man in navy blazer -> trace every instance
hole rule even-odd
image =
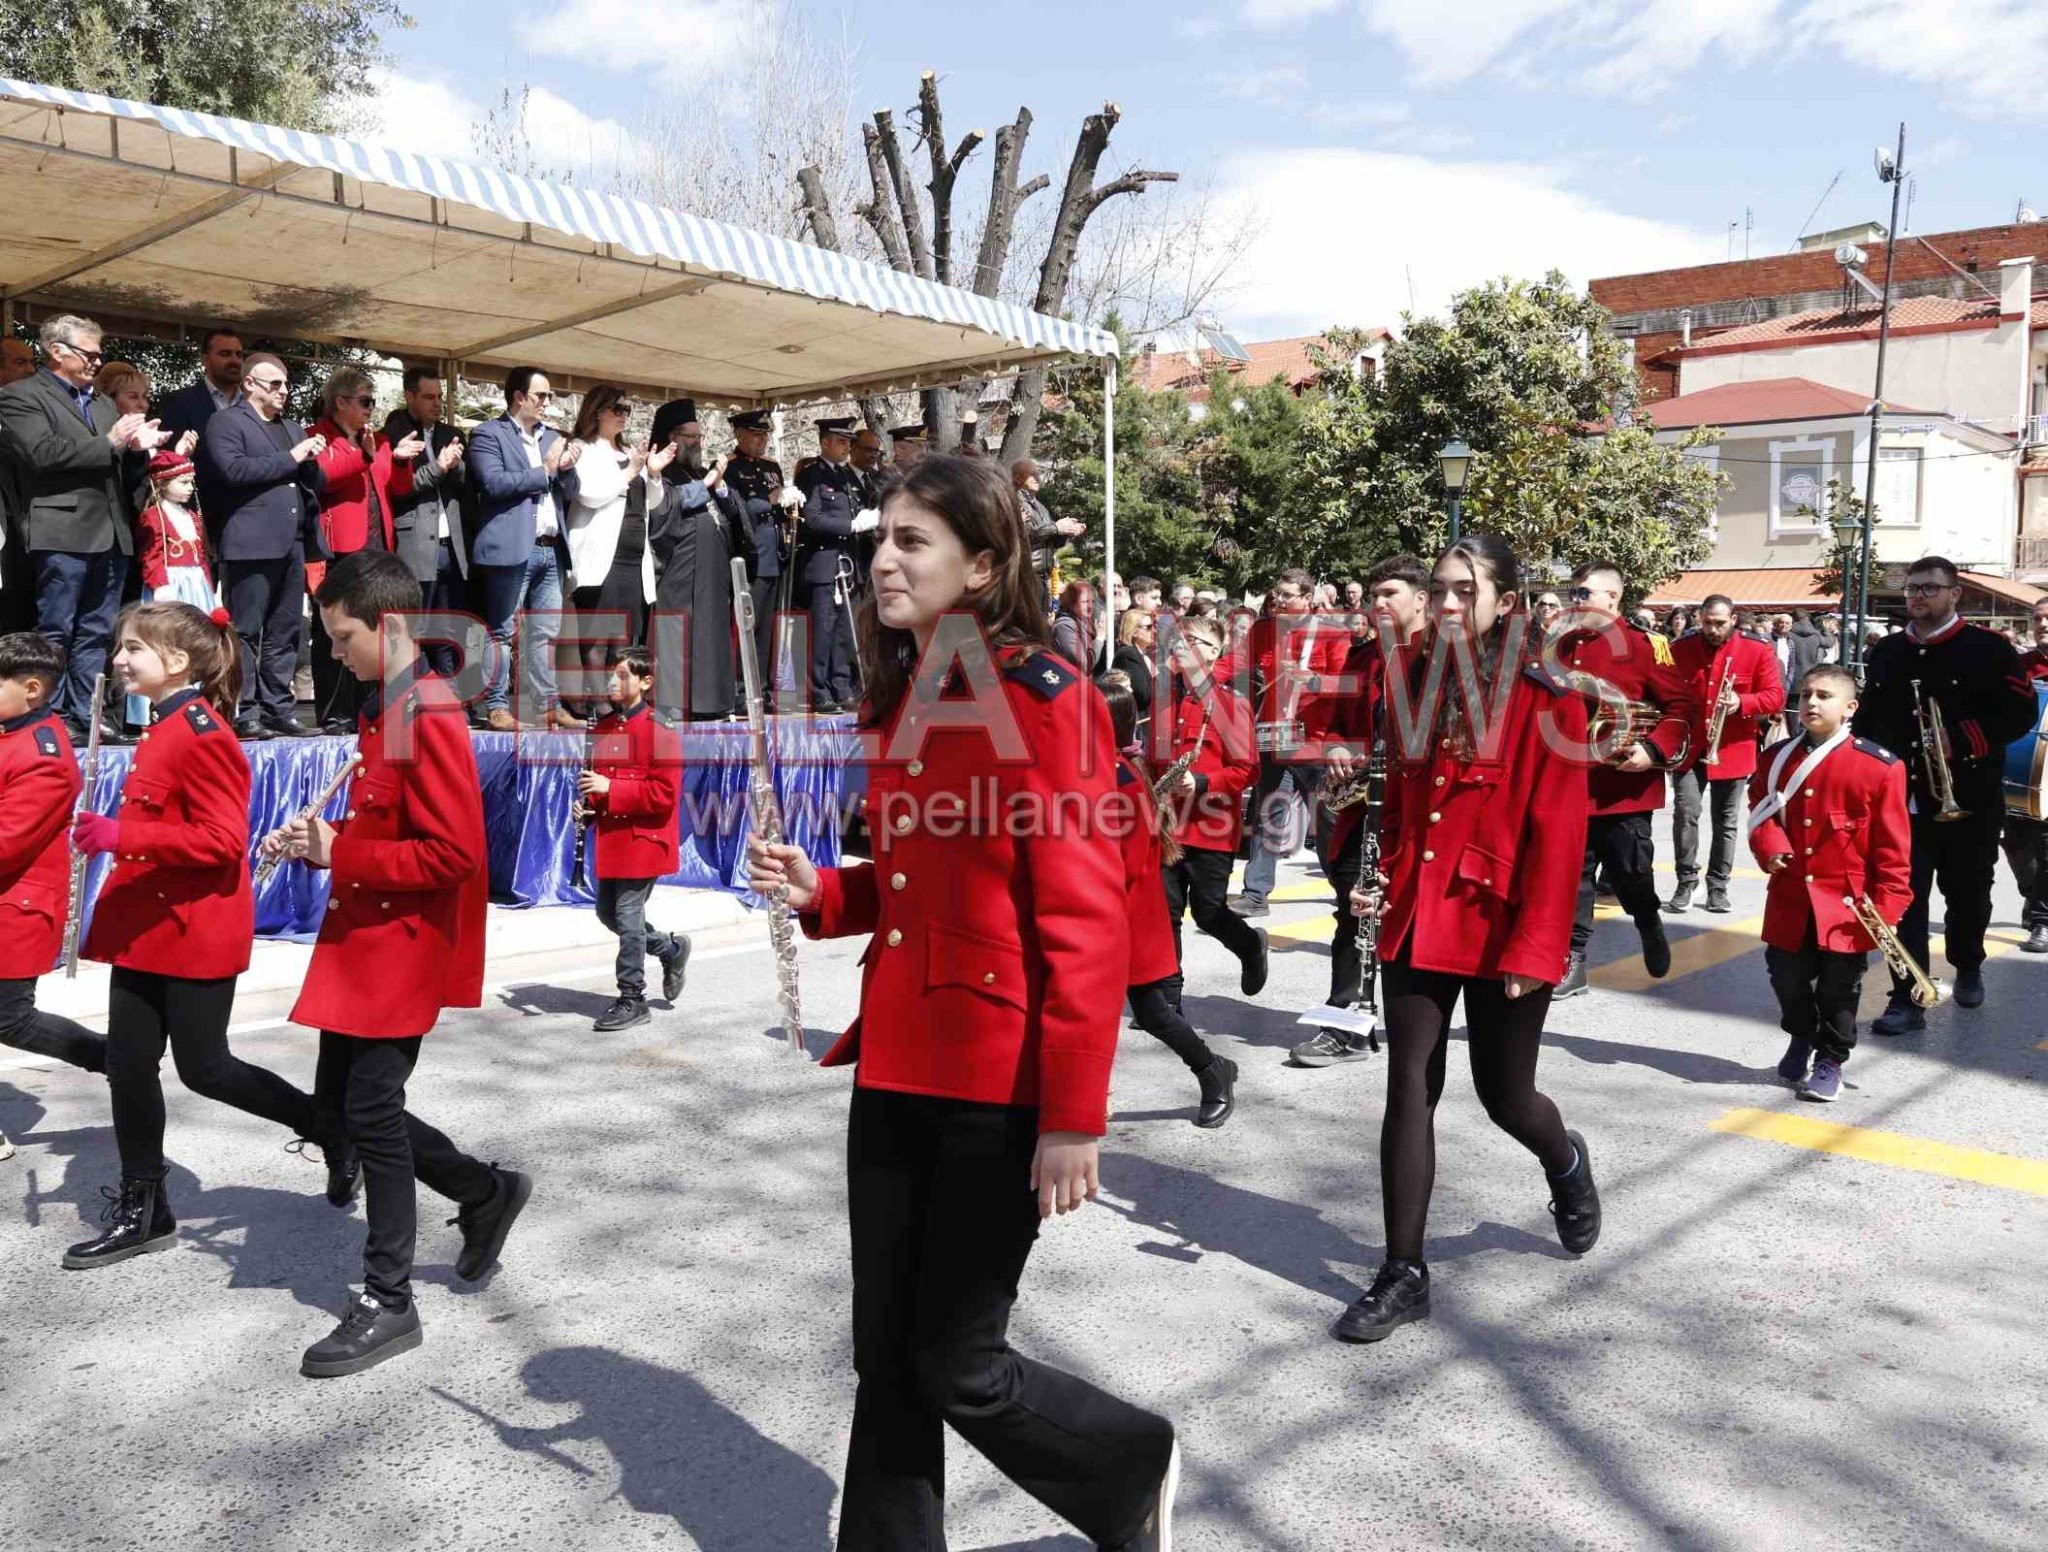
[[[218,476],[204,450],[203,431],[214,415],[240,401],[246,349],[238,332],[231,326],[221,325],[210,329],[202,345],[202,377],[167,396],[156,408],[160,423],[168,434],[170,446],[188,431],[202,433],[202,440],[194,461],[200,510],[217,548],[219,529],[214,509],[222,497]]]
[[[283,416],[288,389],[287,370],[279,357],[262,351],[246,358],[242,381],[243,399],[208,418],[201,444],[218,480],[217,510],[210,517],[222,565],[224,590],[243,653],[244,675],[236,730],[243,738],[307,735],[297,719],[292,685],[302,635],[309,536],[317,554],[318,493],[325,481],[316,458],[326,442]]]
[[[496,645],[483,705],[489,728],[513,732],[520,722],[511,709],[510,667],[515,639],[524,643],[523,704],[542,725],[579,729],[584,724],[559,705],[553,657],[561,622],[568,565],[563,521],[576,488],[574,468],[580,448],[541,422],[554,395],[546,376],[534,366],[512,368],[505,381],[506,415],[474,428],[466,455],[474,508],[469,577],[471,597]]]

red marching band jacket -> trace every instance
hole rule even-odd
[[[53,710],[40,708],[0,723],[0,980],[29,980],[49,972],[58,961],[68,907],[69,827],[83,782],[63,720]]]
[[[382,549],[391,550],[394,544],[392,499],[409,495],[414,484],[412,463],[394,464],[390,439],[379,432],[373,436],[374,456],[366,454],[360,441],[348,437],[332,420],[320,419],[308,432],[326,437],[326,445],[316,460],[325,478],[320,497],[320,533],[327,550],[336,557],[364,548],[368,536],[370,517],[369,493],[374,483],[381,516]]]
[[[1788,692],[1770,644],[1736,632],[1718,649],[1709,646],[1704,636],[1695,632],[1679,638],[1672,646],[1673,657],[1696,707],[1691,732],[1691,748],[1683,769],[1706,760],[1706,732],[1724,677],[1730,673],[1740,704],[1724,719],[1717,763],[1703,767],[1711,780],[1747,778],[1757,769],[1757,740],[1760,723],[1783,711]]]
[[[82,956],[123,968],[185,979],[216,979],[240,974],[249,965],[255,928],[248,835],[251,776],[247,758],[228,721],[192,687],[160,701],[150,728],[141,734],[120,798],[115,862],[97,897]]]
[[[1133,816],[1122,841],[1125,907],[1130,933],[1130,961],[1127,977],[1129,986],[1144,986],[1167,978],[1180,972],[1162,880],[1162,846],[1150,782],[1142,768],[1127,758],[1119,758],[1117,777],[1119,790],[1131,797]]]
[[[1896,925],[1912,900],[1911,837],[1905,764],[1878,744],[1859,737],[1839,744],[1776,812],[1759,820],[1753,818],[1771,790],[1771,774],[1780,752],[1793,745],[1778,781],[1789,787],[1806,753],[1804,735],[1768,748],[1748,787],[1752,853],[1767,870],[1773,857],[1790,858],[1783,870],[1769,874],[1762,938],[1766,944],[1792,953],[1801,950],[1810,923],[1822,951],[1853,953],[1871,950],[1875,944],[1845,902],[1845,895],[1866,895],[1887,925]]]
[[[1624,771],[1608,764],[1595,763],[1588,774],[1590,814],[1599,818],[1654,811],[1664,807],[1667,769],[1691,733],[1698,714],[1694,698],[1663,644],[1629,622],[1612,619],[1604,627],[1570,630],[1548,649],[1544,659],[1553,670],[1593,675],[1627,700],[1655,705],[1663,714],[1643,739],[1653,752],[1653,766],[1640,772]]]
[[[630,712],[607,714],[593,731],[592,770],[610,780],[610,789],[590,800],[595,813],[595,876],[604,879],[637,880],[660,878],[677,870],[680,856],[677,811],[682,771],[682,743],[677,731],[662,724],[644,700]]]
[[[1244,796],[1257,781],[1260,768],[1248,703],[1212,676],[1206,696],[1187,691],[1176,679],[1170,764],[1202,741],[1190,773],[1195,779],[1194,797],[1167,797],[1175,837],[1182,845],[1236,853],[1242,836]],[[1210,708],[1204,731],[1204,707]]]
[[[465,714],[454,692],[417,662],[380,691],[359,715],[358,766],[331,849],[330,895],[302,991],[289,1017],[298,1024],[364,1038],[399,1038],[426,1034],[445,1007],[478,1007],[482,998],[488,882],[482,797]]]
[[[873,933],[863,957],[860,1015],[824,1059],[829,1066],[857,1060],[860,1086],[1038,1108],[1040,1132],[1104,1133],[1108,1087],[1131,963],[1124,855],[1116,826],[1100,820],[1117,806],[1118,762],[1107,708],[1098,692],[1061,659],[1042,650],[1008,663],[989,713],[1012,724],[994,737],[981,727],[927,724],[919,737],[901,740],[902,709],[870,768],[867,807],[874,848],[873,865],[820,869],[820,893],[799,919],[807,935],[818,938]]]
[[[1519,673],[1495,737],[1468,761],[1441,735],[1415,758],[1390,735],[1381,843],[1389,906],[1379,934],[1380,958],[1391,962],[1405,953],[1413,968],[1490,979],[1516,974],[1554,985],[1565,976],[1588,823],[1587,768],[1582,752],[1588,743],[1585,701],[1535,666]]]
[[[1246,634],[1219,657],[1212,674],[1218,682],[1236,686],[1249,673],[1255,675],[1259,688],[1256,723],[1301,722],[1303,733],[1301,745],[1274,753],[1286,760],[1313,760],[1342,701],[1330,681],[1341,673],[1354,641],[1344,617],[1306,613],[1257,617]]]

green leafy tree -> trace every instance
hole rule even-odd
[[[1465,524],[1495,531],[1532,563],[1564,566],[1596,556],[1612,556],[1638,592],[1705,558],[1711,548],[1706,529],[1718,497],[1719,476],[1688,452],[1715,440],[1712,432],[1695,432],[1676,445],[1658,444],[1647,430],[1628,425],[1634,406],[1634,377],[1600,307],[1552,272],[1539,282],[1504,280],[1461,293],[1447,320],[1404,318],[1404,336],[1388,348],[1381,373],[1364,379],[1350,370],[1357,337],[1333,330],[1324,358],[1323,394],[1306,409],[1301,457],[1309,529],[1328,546],[1337,569],[1356,570],[1397,549],[1430,554],[1448,538],[1438,450],[1460,438],[1478,453],[1464,503]]]
[[[1814,573],[1816,589],[1836,597],[1853,596],[1847,591],[1854,586],[1858,551],[1861,547],[1860,538],[1848,545],[1833,540],[1822,566]],[[1839,477],[1828,480],[1820,521],[1832,534],[1837,524],[1847,521],[1861,523],[1867,504]],[[1865,556],[1864,576],[1867,589],[1873,590],[1879,585],[1880,575],[1872,543],[1872,554]],[[1816,516],[1811,507],[1802,507],[1799,512],[1810,517]]]

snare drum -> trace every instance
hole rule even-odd
[[[2048,735],[2048,692],[2048,682],[2036,681],[2034,685],[2037,715],[2034,730],[2007,746],[2004,767],[2004,800],[2007,814],[2039,821],[2048,821]]]
[[[1291,752],[1301,747],[1306,741],[1305,724],[1300,720],[1259,722],[1255,729],[1256,748],[1262,753],[1279,754]]]

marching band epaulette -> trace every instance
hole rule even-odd
[[[204,734],[221,730],[224,725],[216,714],[203,699],[193,699],[183,709],[183,715],[195,733]]]
[[[1540,662],[1532,662],[1524,669],[1524,676],[1555,695],[1563,695],[1570,689],[1569,685],[1562,679],[1554,675]]]
[[[1852,737],[1851,742],[1856,749],[1864,754],[1875,758],[1888,765],[1896,762],[1897,757],[1892,751],[1873,741],[1862,737]]]
[[[38,750],[43,756],[54,757],[61,755],[61,745],[56,729],[46,720],[35,727],[35,743]]]
[[[1079,677],[1076,671],[1052,654],[1040,651],[1004,671],[1004,676],[1016,683],[1027,686],[1043,699],[1051,700],[1068,688]]]

